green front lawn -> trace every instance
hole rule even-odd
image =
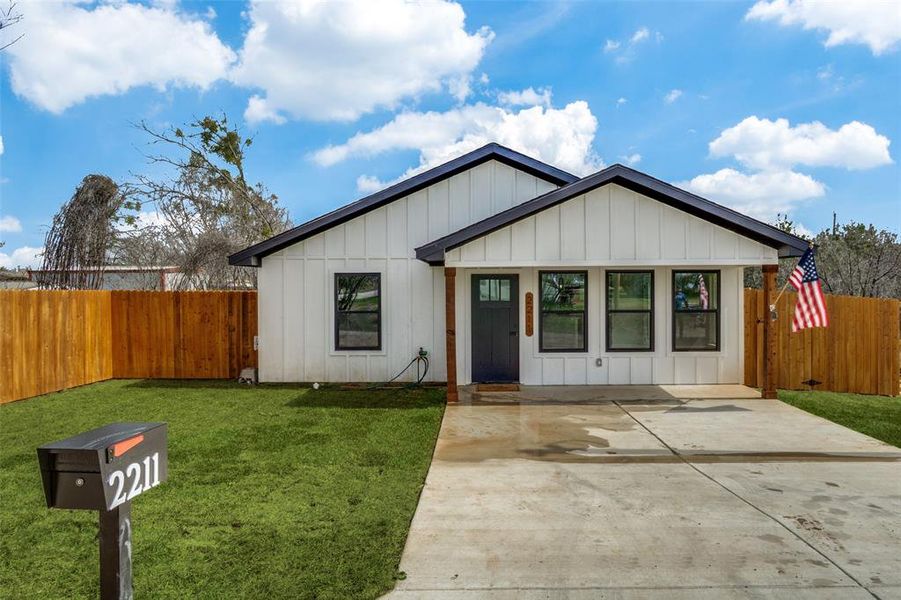
[[[225,382],[146,381],[111,381],[0,406],[0,598],[94,598],[98,597],[97,513],[46,509],[35,451],[37,446],[115,421],[166,421],[169,425],[169,481],[133,501],[135,595],[139,598],[374,598],[393,587],[406,535],[430,461],[444,407],[444,389],[349,391],[282,386],[247,387]]]
[[[901,447],[901,397],[889,397],[830,392],[815,392],[779,390],[778,395],[780,400],[811,413],[895,446]]]

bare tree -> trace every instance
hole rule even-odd
[[[18,10],[15,2],[11,0],[6,9],[0,8],[0,36],[6,37],[3,32],[22,21],[24,17]],[[0,38],[0,51],[4,50],[22,38],[25,34],[21,34],[7,42],[3,42]]]
[[[188,124],[184,129],[177,127],[159,132],[143,122],[136,126],[149,136],[151,146],[166,150],[148,155],[151,164],[170,167],[171,177],[139,175],[126,189],[130,211],[140,211],[152,206],[151,213],[157,216],[155,223],[145,224],[133,214],[124,219],[133,229],[124,231],[117,249],[117,260],[145,265],[148,257],[179,267],[183,275],[174,286],[183,288],[220,289],[256,287],[256,270],[229,266],[227,260],[229,254],[283,231],[290,226],[285,209],[278,205],[278,199],[261,184],[249,184],[245,171],[245,154],[253,139],[244,136],[223,117],[205,117]]]
[[[54,217],[51,228],[46,235],[43,258],[41,286],[56,289],[100,289],[103,279],[103,268],[107,263],[109,251],[115,238],[115,226],[117,214],[122,207],[124,200],[117,184],[105,175],[88,175],[82,181],[71,198]]]

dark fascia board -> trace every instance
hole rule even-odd
[[[708,221],[766,245],[777,249],[779,258],[801,256],[808,246],[808,242],[796,236],[683,190],[645,174],[616,163],[610,167],[466,227],[416,249],[417,258],[434,266],[443,265],[445,252],[544,210],[607,184],[616,184]]]
[[[229,256],[229,265],[258,267],[262,258],[298,242],[404,197],[490,160],[495,160],[559,186],[569,184],[578,180],[576,176],[498,144],[490,143],[480,148],[399,183],[251,246]]]

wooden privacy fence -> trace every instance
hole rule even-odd
[[[830,327],[808,329],[795,333],[790,332],[796,297],[795,293],[785,292],[777,303],[777,372],[776,382],[777,388],[801,390],[811,389],[804,382],[811,379],[822,382],[811,387],[816,390],[899,396],[901,349],[900,301],[892,299],[825,295]],[[745,337],[744,376],[746,385],[759,387],[763,381],[763,320],[767,313],[762,290],[746,289],[744,293],[744,333]]]
[[[258,365],[252,339],[257,331],[257,292],[47,291],[0,291],[0,403],[114,378],[235,378],[242,367]],[[812,378],[822,382],[813,389],[898,396],[901,346],[898,300],[826,296],[831,327],[791,333],[791,320],[796,294],[784,293],[777,306],[778,387],[786,389],[809,389],[803,382]],[[758,386],[762,383],[762,323],[766,313],[761,290],[744,291],[745,385]]]
[[[252,342],[257,330],[257,292],[57,291],[0,291],[0,403],[16,400],[111,378],[235,378],[242,367],[256,366],[258,360]]]

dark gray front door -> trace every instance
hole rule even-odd
[[[518,304],[518,275],[472,275],[472,378],[474,382],[519,382]]]

